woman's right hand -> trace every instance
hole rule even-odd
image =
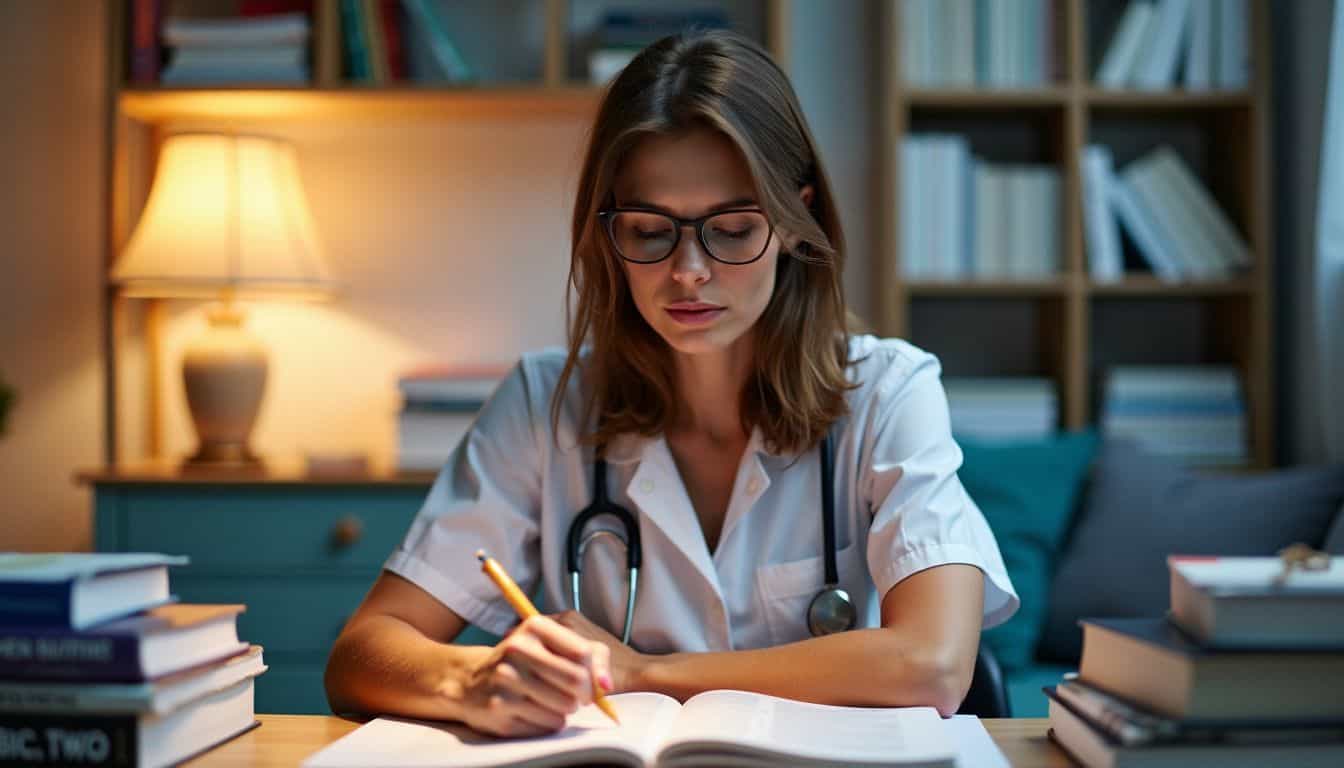
[[[546,616],[536,616],[525,620],[515,627],[469,675],[463,695],[463,722],[480,732],[501,736],[534,736],[555,732],[564,727],[566,716],[592,701],[595,681],[610,691],[609,649],[600,642],[590,641]]]

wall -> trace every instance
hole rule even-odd
[[[75,469],[95,465],[102,457],[99,263],[103,233],[102,143],[105,89],[105,4],[73,0],[4,0],[0,5],[0,99],[8,111],[0,131],[0,279],[0,372],[19,391],[19,402],[0,441],[0,549],[59,550],[86,548],[90,543],[89,494],[71,481]]]

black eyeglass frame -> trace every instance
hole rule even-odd
[[[705,253],[714,261],[731,266],[740,266],[753,263],[763,257],[773,238],[773,224],[762,209],[749,207],[733,208],[715,211],[694,219],[685,219],[660,210],[636,207],[615,207],[598,210],[598,218],[604,222],[603,227],[613,248],[622,259],[634,264],[656,264],[669,258],[676,250],[685,227],[692,227],[696,232],[698,241]],[[761,251],[754,257],[746,261],[727,261],[715,256],[705,237],[704,225],[708,220],[717,216],[731,213],[753,213],[760,214],[767,224],[767,236]],[[658,215],[675,223],[675,237],[672,244],[664,256],[653,260],[639,260],[628,257],[622,251],[613,230],[614,217],[621,213],[638,213]]]

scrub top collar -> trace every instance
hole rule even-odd
[[[762,430],[757,426],[753,431],[738,467],[715,554],[709,551],[698,517],[664,436],[619,435],[607,448],[608,464],[625,467],[635,465],[625,488],[625,494],[639,511],[639,519],[655,525],[712,589],[727,612],[719,569],[731,568],[734,564],[721,562],[716,554],[725,550],[723,546],[771,485],[771,478],[761,457],[774,455],[765,448]],[[625,473],[617,471],[616,478]]]

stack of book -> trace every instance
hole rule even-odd
[[[303,84],[309,81],[308,43],[311,23],[303,12],[250,17],[224,18],[200,18],[170,17],[165,20],[162,30],[162,41],[170,50],[167,66],[161,72],[161,83],[174,85],[197,85],[250,83],[269,84]]]
[[[1053,77],[1056,68],[1054,58],[1057,13],[1051,12],[1049,0],[904,0],[900,12],[902,63],[905,83],[922,88],[951,87],[1025,88],[1042,86]]]
[[[441,468],[473,422],[477,413],[498,385],[506,370],[494,367],[467,368],[452,366],[427,366],[410,371],[399,379],[398,384],[403,403],[398,419],[397,469],[414,471],[437,470]]]
[[[948,400],[953,435],[981,440],[1029,440],[1045,438],[1057,430],[1058,398],[1055,383],[1052,379],[996,377],[988,378],[950,377],[943,380]]]
[[[1098,144],[1084,148],[1081,163],[1083,179],[1085,235],[1090,274],[1101,283],[1122,279],[1124,271],[1119,229],[1121,224],[1158,278],[1166,282],[1225,280],[1251,266],[1250,248],[1218,203],[1175,151],[1161,145],[1116,173],[1111,150]]]
[[[1233,465],[1244,463],[1248,458],[1246,415],[1237,371],[1233,368],[1213,366],[1121,366],[1110,369],[1106,382],[1102,410],[1102,431],[1106,437],[1132,439],[1147,452],[1172,458],[1186,464]]]
[[[0,765],[40,765],[159,766],[175,764],[254,727],[253,679],[265,670],[261,648],[240,642],[235,622],[242,606],[174,604],[168,585],[167,566],[185,564],[186,559],[147,554],[0,554],[0,749]]]
[[[1285,574],[1282,560],[1270,557],[1171,557],[1171,610],[1168,618],[1083,621],[1083,653],[1078,674],[1047,690],[1052,738],[1086,766],[1344,766],[1344,559],[1320,555],[1328,564],[1320,570]]]
[[[1248,0],[1131,0],[1118,23],[1094,78],[1100,87],[1114,89],[1131,87],[1143,90],[1167,89],[1176,86],[1179,73],[1182,86],[1192,91],[1245,89],[1249,79],[1248,36]]]
[[[966,137],[952,134],[922,134],[906,137],[901,145],[900,200],[902,275],[912,280],[953,280],[962,278],[1040,280],[1055,276],[1060,268],[1060,175],[1058,169],[1048,166],[990,164],[972,155]]]

